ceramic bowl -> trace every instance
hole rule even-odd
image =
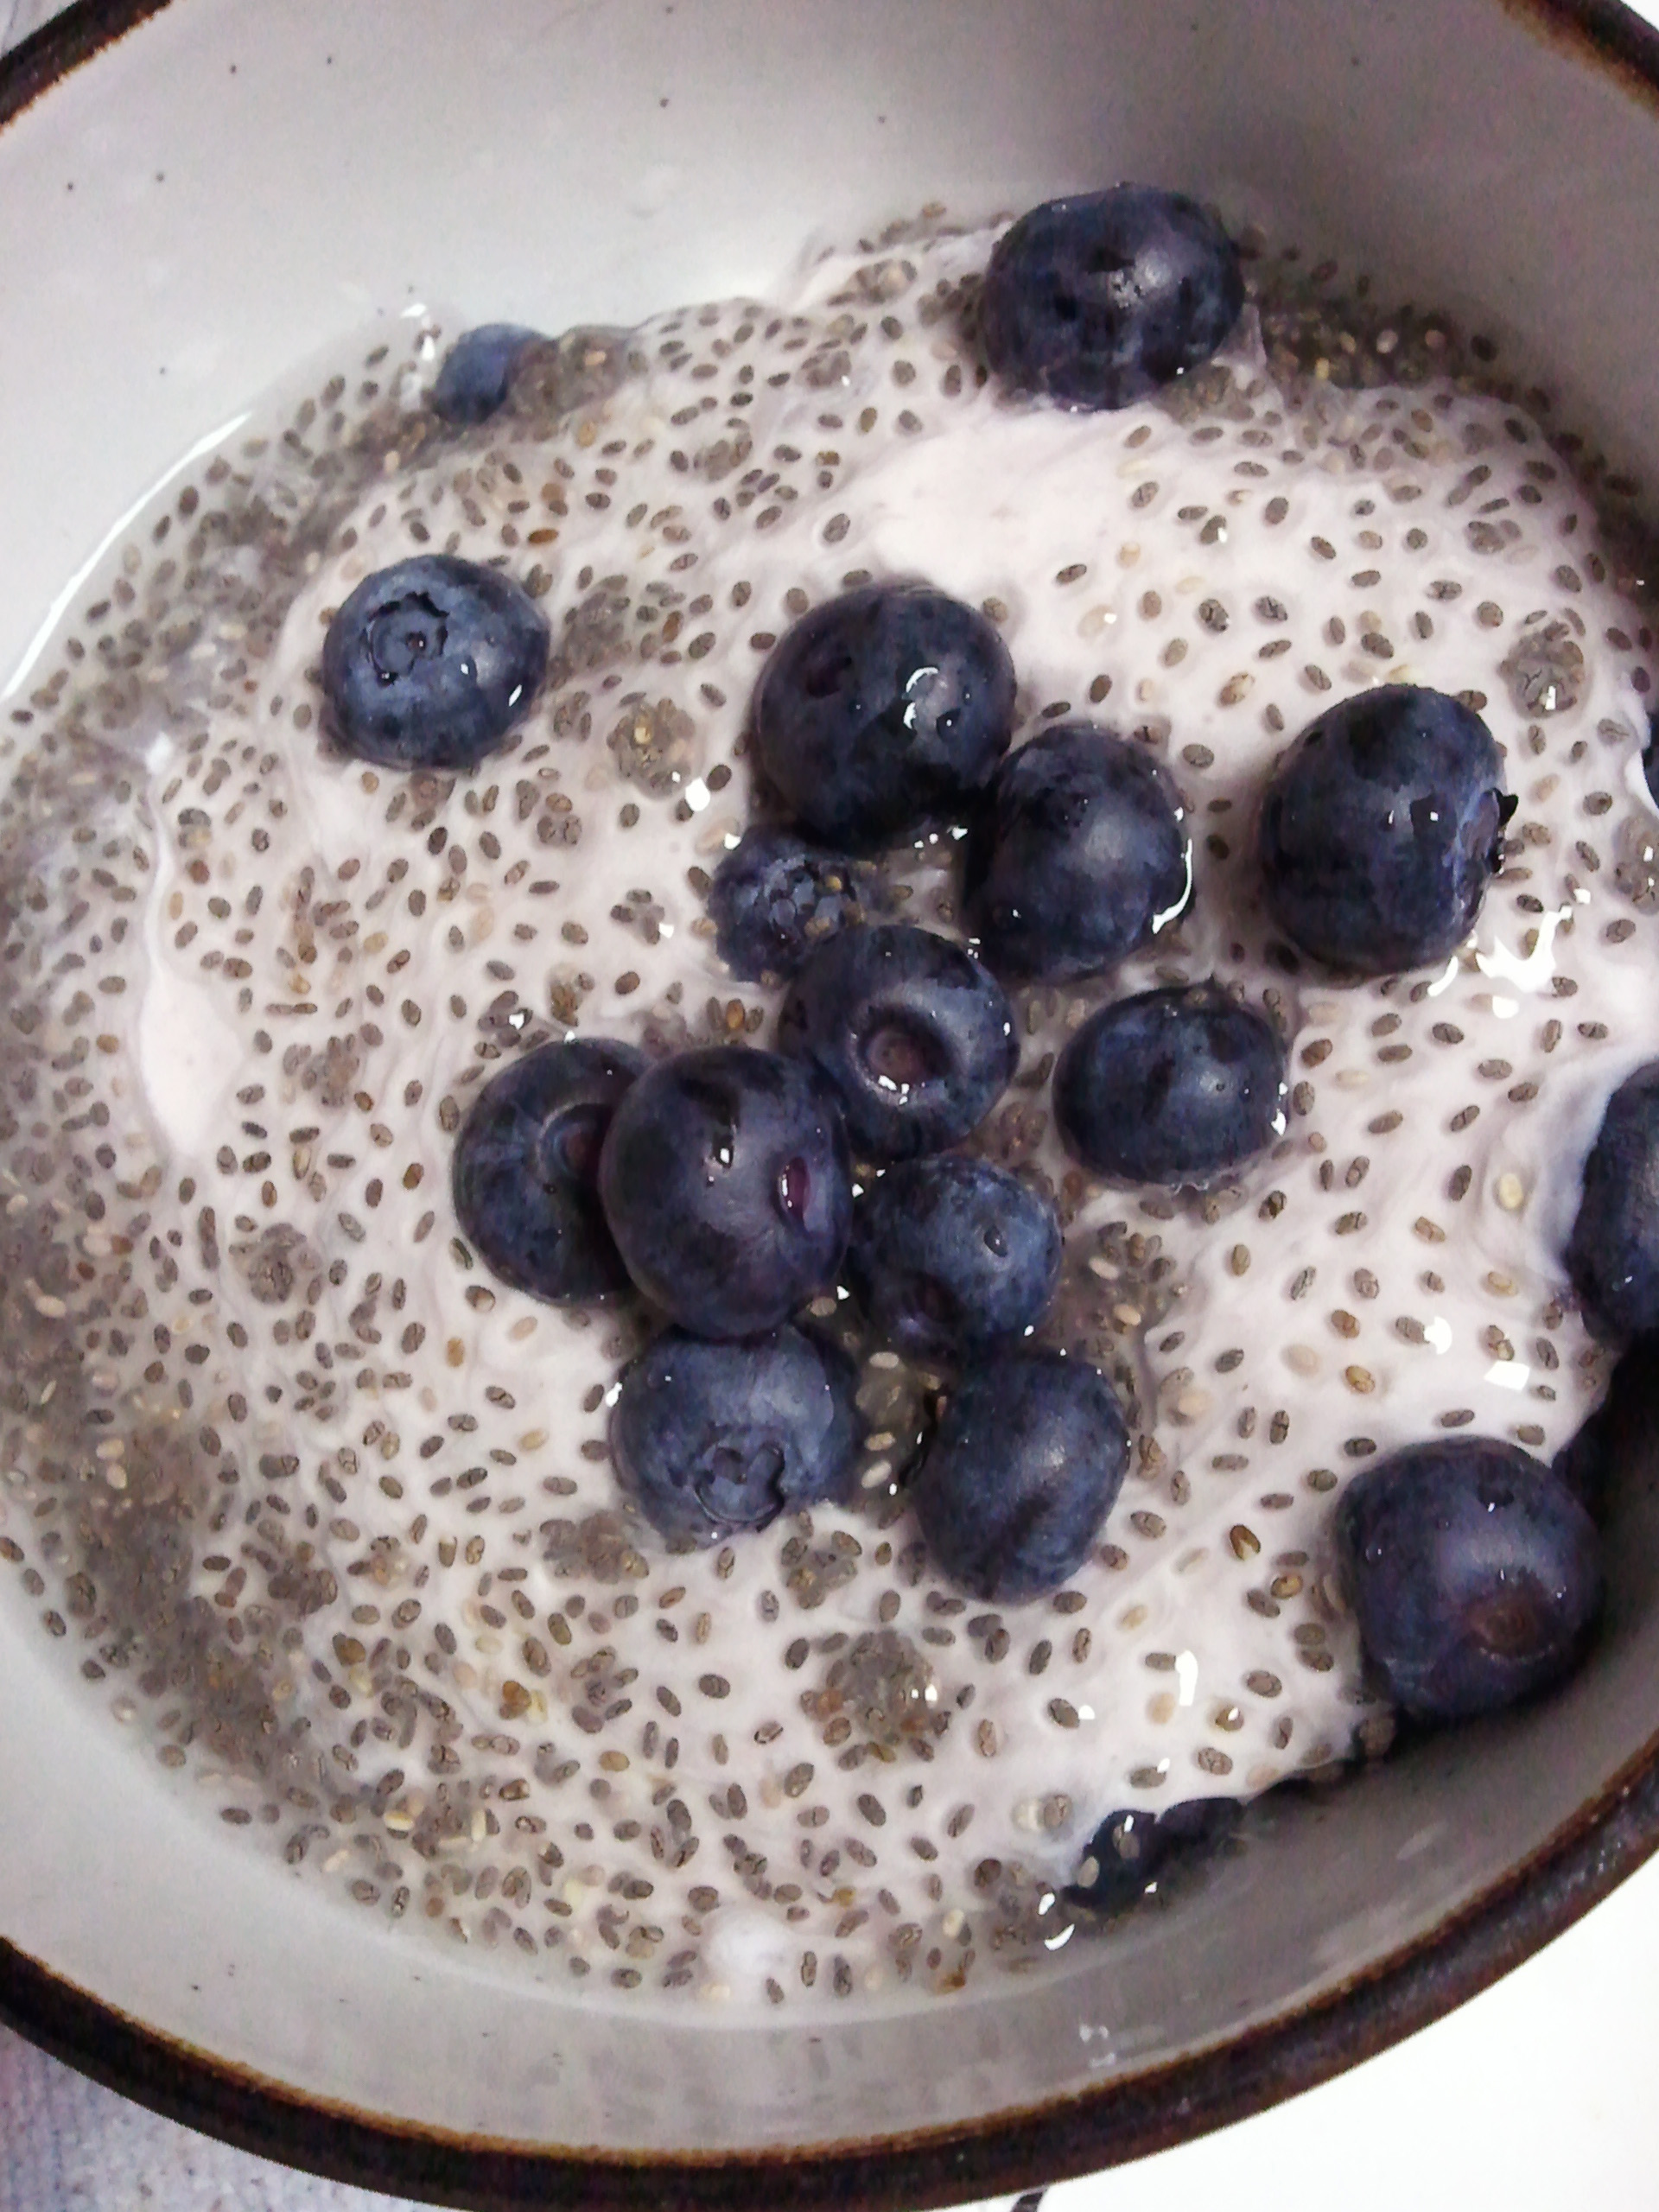
[[[546,327],[633,320],[670,302],[766,287],[810,232],[845,233],[935,197],[986,213],[1125,174],[1180,185],[1363,264],[1398,296],[1471,309],[1523,353],[1573,420],[1642,475],[1659,470],[1650,303],[1659,292],[1659,42],[1620,8],[1444,0],[1432,11],[1348,0],[1246,9],[1222,0],[400,0],[396,10],[283,0],[86,0],[0,67],[0,671],[10,669],[105,529],[198,440],[297,359],[416,294]],[[193,1816],[58,1674],[10,1586],[0,1620],[0,2014],[70,2061],[177,2117],[296,2164],[458,2205],[585,2203],[912,2207],[1012,2190],[1154,2151],[1320,2081],[1444,2011],[1525,1956],[1629,1872],[1659,1840],[1659,1522],[1639,1389],[1623,1420],[1608,1622],[1591,1665],[1548,1703],[1387,1759],[1338,1789],[1268,1801],[1260,1846],[1220,1864],[1200,1895],[1033,1983],[997,1984],[895,2021],[817,2018],[809,2030],[575,2009],[547,1986],[357,1920]]]

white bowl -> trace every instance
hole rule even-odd
[[[1327,0],[1315,9],[1190,0],[627,0],[556,8],[538,0],[401,0],[396,10],[180,0],[168,6],[79,6],[4,66],[1,129],[0,671],[13,667],[112,520],[286,368],[375,315],[440,297],[479,320],[627,322],[672,302],[767,288],[810,233],[847,234],[936,198],[976,216],[1127,175],[1180,187],[1363,265],[1385,292],[1477,314],[1560,398],[1560,410],[1639,475],[1659,467],[1650,302],[1659,295],[1659,125],[1655,41],[1622,11],[1446,0],[1432,11]],[[1659,1666],[1659,1511],[1634,1479],[1624,1484],[1607,1630],[1588,1668],[1549,1703],[1389,1761],[1318,1801],[1293,1795],[1263,1817],[1273,1843],[1224,1863],[1183,1913],[1067,1958],[1052,1975],[893,2018],[769,2029],[573,2004],[532,1979],[365,1923],[196,1818],[65,1678],[12,1586],[0,1592],[0,2013],[79,2064],[173,2113],[299,2164],[459,2203],[530,2204],[568,2187],[591,2202],[940,2202],[1083,2171],[1193,2134],[1322,2078],[1444,2010],[1532,1950],[1637,1864],[1659,1837],[1659,1757],[1649,1688]]]

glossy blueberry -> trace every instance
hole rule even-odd
[[[1581,1199],[1566,1252],[1567,1270],[1592,1328],[1612,1340],[1659,1331],[1659,1062],[1651,1062],[1631,1075],[1611,1096],[1584,1169]]]
[[[1062,724],[1037,735],[1001,764],[972,823],[966,855],[964,921],[988,963],[1000,974],[1022,980],[1063,980],[1101,972],[1145,944],[1185,911],[1192,888],[1192,857],[1179,794],[1166,773],[1141,748],[1087,724]]]
[[[800,1304],[834,1283],[849,1231],[851,1192],[846,1136],[830,1087],[809,1063],[741,1046],[693,1050],[655,1065],[626,1092],[614,1113],[600,1159],[600,1191],[607,1221],[626,1268],[639,1287],[684,1329],[708,1338],[738,1338],[775,1328]]]
[[[1498,751],[1484,721],[1460,701],[1432,690],[1391,683],[1347,698],[1316,718],[1279,765],[1267,790],[1259,822],[1259,851],[1269,912],[1293,944],[1332,967],[1353,974],[1383,975],[1444,961],[1472,929],[1488,882],[1501,863],[1502,830],[1517,803],[1504,794]]]
[[[995,627],[974,609],[924,585],[887,583],[856,588],[810,611],[785,635],[762,672],[753,704],[753,732],[761,767],[791,815],[817,837],[840,849],[865,854],[901,839],[937,813],[951,811],[984,785],[1009,742],[1016,686],[1011,659]]]
[[[322,686],[333,734],[347,754],[392,768],[469,770],[497,747],[528,709],[547,664],[550,626],[533,600],[506,575],[448,555],[427,555],[372,573],[353,590],[327,627],[321,658]]]
[[[1558,1680],[1580,1656],[1601,1600],[1602,1578],[1596,1529],[1580,1503],[1547,1465],[1505,1442],[1475,1436],[1413,1446],[1374,1463],[1353,1478],[1337,1510],[1337,1535],[1344,1583],[1366,1656],[1382,1677],[1390,1696],[1408,1713],[1430,1722],[1453,1721],[1501,1708]]]
[[[1157,188],[1123,184],[1104,191],[1049,202],[1020,218],[993,250],[981,297],[980,326],[986,358],[1005,386],[1081,409],[1119,409],[1141,398],[1208,359],[1229,334],[1243,306],[1243,283],[1237,251],[1218,224],[1192,200]]]
[[[957,1586],[986,1603],[1021,1603],[1058,1589],[1087,1557],[1121,1488],[1128,1457],[1128,1434],[1116,1394],[1099,1370],[1049,1350],[994,1349],[973,1362],[951,1395],[910,1491],[910,1499],[935,1563]]]
[[[715,870],[708,895],[708,910],[716,926],[716,950],[737,978],[750,981],[781,981],[793,976],[816,945],[862,918],[861,893],[868,892],[870,869],[845,857],[810,848],[791,831],[763,826],[750,828]]]
[[[1086,1168],[1122,1183],[1204,1183],[1252,1156],[1285,1131],[1286,1050],[1270,1025],[1212,982],[1152,990],[1106,1005],[1084,1022],[1062,1052],[1053,1078],[1052,1097],[1057,1128],[1067,1148]]]
[[[611,1427],[613,1450],[623,1484],[658,1531],[669,1539],[709,1545],[744,1529],[764,1529],[779,1513],[845,1497],[859,1440],[855,1370],[839,1347],[791,1325],[742,1341],[711,1342],[672,1327],[649,1344],[625,1371]]]
[[[524,326],[493,322],[465,332],[450,348],[429,393],[429,403],[435,411],[451,423],[470,425],[486,421],[506,403],[515,370],[529,347],[545,342],[539,333]]]
[[[1650,796],[1659,804],[1659,707],[1649,711],[1648,737],[1643,757],[1644,776]]]
[[[613,1109],[646,1064],[642,1054],[626,1045],[581,1039],[543,1045],[502,1070],[480,1092],[454,1139],[451,1185],[461,1230],[493,1274],[515,1287],[557,1303],[578,1302],[617,1295],[632,1287],[603,1216],[597,1189],[598,1159]]]
[[[963,947],[931,932],[906,925],[880,925],[834,937],[810,954],[798,972],[779,1016],[779,1048],[807,1056],[828,1077],[840,1100],[855,1151],[862,1160],[896,1160],[940,1150],[968,1135],[982,1120],[1014,1072],[1019,1055],[1011,1007],[1000,985]]]
[[[998,1338],[1019,1337],[1040,1319],[1056,1287],[1061,1257],[1061,1235],[1052,1207],[1035,1192],[987,1160],[946,1153],[894,1166],[873,1181],[855,1203],[846,1270],[848,1281],[880,1336],[907,1357],[924,1362],[950,1361]]]
[[[1176,1869],[1211,1856],[1237,1831],[1244,1811],[1240,1802],[1223,1796],[1182,1801],[1157,1814],[1148,1809],[1122,1809],[1111,1813],[1099,1826],[1086,1847],[1075,1879],[1065,1892],[1068,1901],[1101,1916],[1116,1917],[1158,1890],[1162,1879]]]

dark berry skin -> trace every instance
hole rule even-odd
[[[499,1072],[478,1095],[456,1136],[452,1161],[452,1190],[460,1227],[491,1273],[512,1287],[555,1302],[573,1303],[617,1296],[632,1287],[604,1217],[596,1185],[600,1153],[614,1106],[646,1065],[644,1055],[627,1045],[580,1039],[543,1045]]]
[[[964,1137],[982,1120],[1014,1072],[1019,1052],[1010,1005],[999,983],[964,948],[936,934],[906,925],[882,925],[845,933],[822,944],[802,965],[779,1016],[779,1050],[804,1055],[822,1070],[837,1093],[855,1151],[860,1158],[888,1162],[939,1151]]]
[[[982,341],[989,365],[1008,390],[1046,397],[1077,410],[1120,409],[1147,396],[1212,356],[1236,321],[1245,297],[1238,254],[1221,226],[1192,200],[1154,188],[1127,185],[1044,204],[1019,219],[997,243],[987,270],[979,308]]]
[[[1063,724],[1034,737],[1001,766],[971,824],[964,872],[964,924],[995,972],[1019,980],[1063,980],[1103,972],[1147,943],[1185,910],[1192,887],[1192,855],[1179,795],[1167,774],[1141,748],[1085,723]]]
[[[1560,1680],[1580,1657],[1601,1600],[1602,1578],[1596,1529],[1578,1498],[1546,1465],[1504,1442],[1477,1436],[1409,1447],[1370,1465],[1351,1481],[1337,1510],[1337,1535],[1344,1584],[1366,1654],[1401,1708],[1425,1722],[1453,1722],[1506,1707]]]
[[[849,853],[868,854],[904,838],[937,815],[951,813],[983,786],[1010,741],[1016,685],[1011,659],[995,627],[976,610],[924,585],[885,583],[858,588],[810,611],[785,637],[762,671],[753,702],[753,732],[760,766],[790,815],[821,842]]]
[[[1550,1462],[1553,1474],[1580,1502],[1599,1527],[1605,1520],[1617,1457],[1614,1398],[1610,1395]],[[1616,1376],[1614,1389],[1619,1391],[1621,1380]]]
[[[834,1284],[847,1243],[852,1204],[847,1140],[831,1089],[810,1064],[736,1046],[679,1054],[651,1068],[620,1100],[605,1140],[600,1166],[601,1201],[625,1265],[638,1287],[683,1328],[709,1338],[741,1338],[776,1327],[803,1302]]]
[[[1589,1324],[1598,1335],[1613,1341],[1659,1330],[1659,1061],[1641,1068],[1615,1091],[1608,1103],[1598,1136],[1584,1166],[1582,1195],[1566,1253],[1567,1270]]]
[[[879,1334],[906,1357],[926,1363],[953,1362],[997,1339],[1021,1336],[1040,1319],[1056,1287],[1061,1257],[1061,1236],[1054,1211],[1037,1192],[988,1161],[958,1154],[946,1154],[893,1166],[870,1184],[855,1203],[846,1277]]]
[[[528,710],[546,668],[550,628],[538,607],[515,581],[502,573],[448,555],[428,555],[399,563],[369,575],[353,591],[327,628],[321,657],[321,679],[332,734],[345,753],[394,769],[470,770],[498,747]]]
[[[910,1490],[910,1500],[935,1563],[958,1586],[985,1603],[1022,1603],[1058,1590],[1087,1557],[1121,1488],[1128,1457],[1128,1436],[1118,1401],[1104,1375],[1086,1363],[1045,1349],[995,1349],[974,1362],[952,1394]]]
[[[429,395],[430,406],[446,421],[471,426],[488,419],[507,402],[514,372],[528,348],[546,341],[531,327],[493,322],[475,327],[461,334],[449,351]]]
[[[622,1482],[652,1523],[670,1541],[709,1545],[744,1529],[763,1529],[782,1512],[846,1497],[860,1436],[854,1364],[837,1346],[791,1325],[745,1341],[711,1342],[672,1328],[656,1338],[626,1370],[611,1423],[612,1446]]]
[[[1241,1164],[1284,1133],[1287,1054],[1275,1032],[1262,1016],[1237,1004],[1217,985],[1209,982],[1149,991],[1104,1006],[1083,1024],[1062,1052],[1053,1078],[1052,1097],[1057,1128],[1068,1151],[1093,1173],[1121,1184],[1201,1184]]]
[[[870,873],[846,857],[810,848],[791,831],[764,826],[750,828],[715,869],[706,902],[716,928],[716,949],[736,978],[756,982],[780,982],[793,976],[815,946],[861,918],[860,880]]]
[[[1268,910],[1279,928],[1302,950],[1345,974],[1381,976],[1447,959],[1473,927],[1488,882],[1501,864],[1503,829],[1517,803],[1503,792],[1501,762],[1490,731],[1477,715],[1452,696],[1421,687],[1386,684],[1343,701],[1315,719],[1276,768],[1262,803],[1257,841]]]
[[[1648,741],[1643,756],[1644,776],[1650,796],[1659,804],[1659,708],[1649,713]]]
[[[1243,1818],[1243,1806],[1233,1799],[1217,1797],[1183,1801],[1156,1815],[1147,1809],[1114,1811],[1100,1825],[1086,1847],[1075,1882],[1065,1892],[1067,1901],[1108,1919],[1125,1912],[1154,1891],[1166,1873],[1211,1854],[1236,1833]]]

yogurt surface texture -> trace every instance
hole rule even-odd
[[[0,1176],[8,1342],[0,1590],[35,1611],[137,1739],[256,1845],[321,1872],[360,1910],[431,1923],[560,1985],[748,2004],[910,2001],[1065,1941],[1060,1890],[1108,1811],[1238,1796],[1388,1745],[1332,1580],[1332,1510],[1345,1479],[1377,1454],[1450,1431],[1502,1437],[1548,1459],[1599,1401],[1608,1364],[1574,1313],[1560,1257],[1606,1096],[1659,1048],[1650,859],[1658,827],[1641,772],[1654,642],[1597,524],[1597,500],[1527,411],[1470,375],[1440,326],[1366,327],[1362,365],[1291,359],[1312,327],[1273,263],[1221,359],[1156,401],[1100,416],[1008,401],[980,375],[963,316],[995,234],[912,227],[811,261],[781,304],[734,300],[576,343],[541,397],[473,429],[447,429],[422,404],[455,325],[408,321],[229,443],[146,519],[10,704]],[[453,1132],[493,1067],[549,1036],[612,1036],[661,1052],[726,1038],[768,1044],[780,994],[730,978],[703,908],[709,875],[750,819],[745,709],[765,657],[799,613],[859,581],[911,576],[989,612],[1019,672],[1018,742],[1055,721],[1089,719],[1146,746],[1180,786],[1196,873],[1188,915],[1108,979],[1018,991],[1021,1070],[973,1145],[1043,1181],[1066,1226],[1064,1281],[1043,1333],[1112,1374],[1135,1433],[1130,1473],[1092,1561],[1052,1599],[984,1610],[930,1567],[901,1488],[933,1379],[869,1351],[860,1498],[705,1552],[671,1554],[620,1491],[605,1440],[618,1373],[645,1328],[628,1310],[556,1310],[489,1277],[460,1236],[448,1189]],[[1276,756],[1324,704],[1382,681],[1462,693],[1493,730],[1519,811],[1472,937],[1441,969],[1344,986],[1275,944],[1255,874],[1253,813]],[[465,778],[365,769],[320,742],[317,665],[327,621],[365,575],[423,550],[505,563],[553,622],[550,680],[506,749]],[[1286,1036],[1292,1086],[1283,1139],[1200,1197],[1095,1186],[1054,1142],[1046,1079],[1065,1039],[1104,999],[1217,976]],[[888,864],[903,918],[955,930],[954,839],[943,835]]]

